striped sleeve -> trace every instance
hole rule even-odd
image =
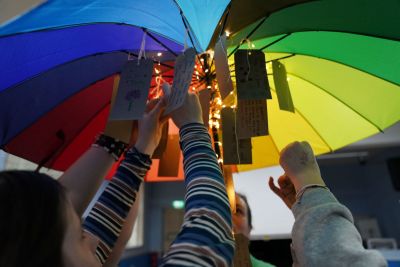
[[[140,153],[135,148],[131,148],[126,154],[125,158],[120,165],[115,175],[105,189],[87,216],[83,224],[84,230],[99,238],[99,244],[96,250],[96,255],[103,265],[110,254],[117,240],[127,216],[136,199],[137,194],[144,177],[151,165],[151,159],[146,155]]]
[[[212,147],[210,137],[206,128],[201,124],[195,123],[186,125],[180,129],[181,148],[184,155],[184,163],[186,194],[185,199],[185,215],[182,227],[178,235],[167,253],[163,258],[161,266],[219,266],[223,267],[231,266],[234,249],[234,243],[232,233],[232,229],[231,214],[225,186],[221,171],[217,161],[216,155]]]

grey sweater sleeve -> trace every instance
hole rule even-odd
[[[305,191],[300,200],[292,207],[292,211],[295,217],[295,223],[292,230],[292,246],[293,266],[321,267],[342,266],[362,267],[366,266],[373,267],[388,266],[385,260],[379,252],[371,250],[367,250],[363,248],[361,238],[353,223],[353,218],[350,211],[344,206],[340,204],[329,190],[322,188],[312,188]]]

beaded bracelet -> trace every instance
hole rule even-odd
[[[95,143],[91,146],[97,147],[101,147],[114,158],[115,161],[118,161],[120,157],[125,151],[128,146],[127,144],[112,137],[103,134],[99,134],[96,138],[96,139]]]

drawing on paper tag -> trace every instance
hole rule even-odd
[[[174,71],[174,77],[171,92],[168,98],[168,104],[164,113],[167,114],[176,109],[180,107],[183,103],[187,94],[188,88],[192,80],[193,70],[194,72],[195,56],[196,54],[194,48],[188,48],[185,52],[178,56],[175,62]]]
[[[231,93],[229,92],[233,91],[233,86],[231,78],[226,51],[226,35],[224,34],[218,41],[215,46],[214,53],[214,59],[217,79],[222,100]]]
[[[223,156],[224,164],[252,164],[252,149],[251,138],[245,139],[238,139],[236,136],[236,132],[235,117],[236,115],[234,110],[230,108],[224,108],[221,110],[222,132]]]
[[[266,69],[265,56],[263,52],[258,50],[239,50],[234,54],[235,62],[235,69],[236,81],[237,93],[238,99],[272,99],[272,98],[268,81]]]
[[[123,68],[115,102],[110,114],[110,120],[133,120],[140,119],[145,111],[146,103],[150,87],[152,77],[153,65],[153,61],[150,59],[141,59],[139,62],[135,60],[129,61],[125,64]]]
[[[238,100],[238,108],[236,117],[237,121],[237,134],[239,139],[243,139],[260,136],[264,136],[269,134],[268,131],[267,103],[266,100],[260,99],[262,100]]]

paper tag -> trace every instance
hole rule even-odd
[[[205,89],[199,92],[199,100],[201,105],[202,111],[203,122],[206,127],[209,128],[209,114],[211,95],[210,90],[206,89]]]
[[[232,166],[226,165],[224,165],[223,168],[223,173],[226,190],[228,197],[232,214],[234,214],[236,211],[236,195],[234,185],[232,170]]]
[[[238,50],[235,54],[235,69],[236,81],[237,93],[238,99],[272,99],[272,98],[268,81],[266,69],[265,56],[263,52],[258,50]]]
[[[295,111],[294,106],[289,87],[286,69],[285,66],[278,61],[274,60],[272,63],[273,73],[275,88],[277,95],[280,109],[288,111],[293,112]]]
[[[128,61],[123,68],[115,103],[110,115],[110,120],[133,120],[141,118],[145,110],[147,97],[149,92],[153,68],[153,61],[150,59],[141,59],[139,66],[136,61]]]
[[[214,53],[214,59],[216,71],[216,75],[221,96],[222,99],[229,95],[230,92],[233,91],[233,86],[230,74],[226,51],[226,38],[225,33],[218,41],[215,46]]]
[[[108,120],[104,131],[105,134],[114,138],[122,141],[126,143],[130,143],[131,136],[133,124],[132,120],[124,120],[114,121]],[[117,93],[120,80],[120,79],[119,75],[116,75],[114,79],[113,91],[112,95],[111,104],[111,109],[113,109],[113,105],[114,106]]]
[[[153,159],[160,159],[165,151],[166,149],[168,139],[169,125],[169,121],[167,121],[164,125],[162,131],[162,133],[160,141],[152,156]]]
[[[180,107],[183,103],[187,94],[188,89],[191,82],[194,69],[195,59],[196,54],[194,48],[190,48],[176,58],[174,69],[174,77],[170,95],[168,99],[168,104],[164,113],[167,114],[176,109]]]
[[[235,241],[235,248],[234,261],[233,266],[236,267],[251,267],[250,255],[249,250],[249,241],[247,237],[242,234],[236,234],[234,235]]]
[[[233,109],[229,108],[224,108],[221,110],[222,130],[223,156],[224,164],[252,164],[252,147],[250,138],[246,139],[240,139],[236,138],[235,127],[235,114]]]
[[[268,131],[267,103],[266,100],[260,99],[262,100],[238,100],[238,107],[236,116],[237,122],[237,134],[239,139],[244,139],[259,136],[264,136],[269,134]]]
[[[179,169],[180,153],[179,136],[177,135],[169,135],[168,138],[166,149],[163,154],[160,160],[158,172],[158,176],[163,177],[174,177],[178,176]]]

